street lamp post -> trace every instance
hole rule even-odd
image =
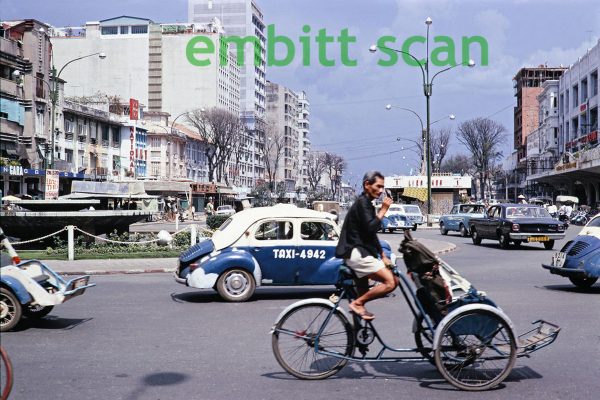
[[[430,130],[431,123],[430,118],[430,98],[432,95],[433,82],[436,76],[443,72],[454,68],[460,65],[467,65],[471,67],[475,66],[475,62],[471,59],[466,63],[455,64],[439,71],[430,79],[429,74],[429,28],[432,23],[432,19],[428,17],[425,22],[427,27],[426,46],[426,54],[424,66],[422,64],[418,59],[409,52],[398,50],[383,46],[372,45],[369,49],[370,52],[376,52],[378,48],[390,50],[399,53],[407,55],[413,59],[421,69],[424,94],[426,99],[426,130],[425,139],[427,174],[427,190],[428,194],[427,199],[427,211],[428,215],[431,214],[431,183]]]
[[[422,160],[422,165],[421,169],[423,170],[424,165],[427,163],[428,158],[425,154],[427,148],[430,152],[429,146],[426,145],[427,130],[424,127],[422,119],[414,110],[410,109],[389,104],[388,103],[385,107],[388,111],[394,108],[410,112],[416,116],[420,122],[422,135],[422,143],[420,144],[414,140],[401,138],[399,136],[397,139],[398,141],[403,140],[407,140],[412,142],[419,146],[423,149]],[[451,120],[455,120],[455,114],[450,114],[448,115],[429,123],[429,127],[434,124],[447,118]]]
[[[61,74],[66,67],[70,64],[76,61],[86,58],[98,55],[100,59],[106,59],[106,54],[102,52],[97,52],[91,54],[75,58],[71,60],[64,64],[57,74],[56,71],[56,67],[52,64],[52,79],[53,89],[51,93],[52,114],[51,117],[51,145],[50,164],[50,168],[53,169],[54,167],[55,137],[56,137],[55,128],[55,116],[56,104],[58,100],[58,80]]]

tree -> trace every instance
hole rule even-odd
[[[326,167],[324,160],[324,153],[316,152],[309,152],[306,159],[306,164],[307,176],[311,191],[316,191]]]
[[[239,116],[226,110],[217,108],[212,108],[208,110],[196,110],[189,112],[186,116],[188,122],[197,129],[198,133],[207,144],[205,152],[207,159],[209,177],[209,181],[214,182],[220,182],[224,179],[228,181],[226,174],[226,167],[233,153],[238,147],[241,142],[242,125]]]
[[[433,163],[435,161],[438,171],[439,171],[443,161],[448,151],[449,145],[450,140],[452,132],[451,128],[447,127],[443,127],[438,130],[433,132],[431,139],[431,159]]]
[[[264,155],[265,168],[270,186],[274,191],[277,180],[277,173],[285,145],[285,141],[284,132],[278,129],[277,124],[274,120],[269,119],[264,126],[265,138],[265,143],[263,151]]]
[[[475,173],[479,179],[481,196],[484,196],[486,186],[490,180],[490,176],[489,172],[494,163],[502,157],[502,152],[498,150],[500,145],[506,141],[506,128],[501,124],[488,118],[476,118],[461,123],[458,129],[457,139],[463,144],[472,155],[472,161],[475,169]]]
[[[430,146],[431,144],[430,153],[430,158],[432,165],[435,163],[438,172],[448,151],[450,140],[452,135],[452,131],[450,127],[445,127],[438,130],[431,130]],[[417,140],[416,148],[420,154],[423,154],[423,137],[421,140]]]
[[[325,152],[323,161],[325,165],[325,170],[328,175],[330,182],[330,187],[331,191],[332,199],[335,199],[338,193],[337,193],[340,188],[341,180],[343,172],[346,168],[346,163],[343,157],[337,155],[333,153]]]
[[[462,154],[458,154],[451,156],[448,160],[441,164],[441,172],[450,173],[459,173],[462,175],[466,174],[471,176],[473,172],[473,163],[470,157],[466,155]]]

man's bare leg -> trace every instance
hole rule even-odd
[[[356,299],[350,304],[350,308],[365,319],[372,319],[375,317],[369,313],[365,315],[366,310],[364,306],[366,303],[377,298],[383,297],[394,290],[398,282],[391,271],[387,268],[384,268],[376,272],[367,276],[367,278],[380,282],[382,284],[376,285]]]

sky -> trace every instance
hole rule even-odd
[[[434,41],[437,36],[448,36],[455,44],[455,57],[462,59],[461,37],[482,35],[488,43],[489,54],[488,65],[484,67],[476,46],[472,47],[475,68],[458,67],[442,73],[435,78],[431,100],[431,121],[442,119],[432,127],[450,127],[454,132],[461,122],[478,117],[489,117],[506,127],[506,142],[502,149],[504,155],[511,155],[513,139],[513,108],[516,104],[512,83],[513,76],[523,67],[571,65],[599,40],[600,32],[600,2],[591,0],[562,1],[558,0],[313,0],[257,0],[267,25],[274,24],[276,35],[284,35],[295,41],[296,55],[291,65],[267,67],[267,79],[298,91],[306,90],[310,101],[311,145],[314,150],[331,151],[344,157],[349,165],[344,179],[356,184],[366,170],[377,169],[387,175],[407,173],[418,165],[418,157],[410,141],[419,139],[420,123],[414,114],[395,108],[386,111],[386,104],[414,110],[425,121],[426,107],[421,70],[400,61],[392,66],[380,66],[377,61],[388,58],[383,53],[370,53],[368,48],[383,36],[394,36],[395,42],[387,45],[399,50],[407,38],[417,35],[425,36],[427,16],[433,21],[430,27],[430,53],[443,44]],[[156,22],[188,22],[188,0],[0,0],[0,20],[33,18],[55,26],[82,26],[85,22],[125,15],[148,18]],[[320,29],[337,38],[345,28],[357,41],[348,44],[348,57],[356,62],[356,66],[342,66],[340,42],[329,43],[326,56],[335,61],[335,66],[321,66],[314,38]],[[311,65],[302,65],[300,36],[311,36]],[[427,57],[425,44],[414,43],[409,50],[418,58]],[[449,145],[449,155],[467,152],[454,136]],[[431,65],[431,76],[444,68]],[[311,28],[309,34],[302,31],[305,24]],[[453,122],[446,117],[450,114],[457,116]]]

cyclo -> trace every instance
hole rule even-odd
[[[372,321],[366,321],[354,314],[350,315],[342,306],[342,300],[352,301],[356,296],[352,270],[342,264],[335,292],[327,299],[315,298],[298,301],[285,309],[278,317],[272,329],[272,347],[275,357],[284,370],[297,378],[314,380],[328,378],[342,369],[349,362],[382,362],[427,361],[435,365],[443,377],[452,385],[462,390],[479,391],[490,389],[501,383],[511,372],[517,357],[526,356],[554,342],[560,330],[558,326],[542,320],[535,321],[533,329],[516,338],[511,320],[485,293],[477,290],[455,270],[413,239],[407,230],[400,249],[403,254],[410,278],[395,266],[392,271],[400,280],[399,288],[414,317],[413,330],[416,348],[394,348],[385,343]],[[376,346],[379,350],[374,355],[369,355],[369,346]],[[440,293],[440,287],[446,288],[446,296]],[[435,266],[425,260],[435,259]]]

